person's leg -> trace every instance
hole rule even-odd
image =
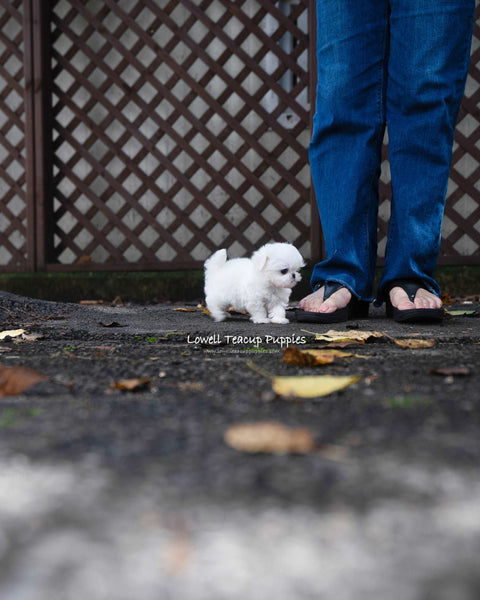
[[[454,130],[468,69],[475,0],[391,0],[390,31],[390,49],[387,92],[387,120],[389,135],[389,150],[393,195],[385,263],[378,296],[380,302],[395,279],[410,279],[423,282],[413,305],[408,299],[406,293],[397,286],[390,290],[392,305],[401,309],[441,307],[439,285],[432,279],[439,251],[441,229],[451,157]]]
[[[388,0],[317,0],[317,69],[318,75],[316,108],[309,154],[312,177],[325,240],[326,260],[315,266],[311,281],[314,290],[325,281],[339,282],[348,289],[336,292],[328,303],[328,312],[345,305],[353,295],[363,300],[371,300],[377,245],[378,180],[380,169],[380,155],[385,123],[385,78],[388,47]],[[317,292],[302,301],[306,310],[318,310],[323,296]]]

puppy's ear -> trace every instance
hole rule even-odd
[[[256,268],[260,271],[266,270],[265,269],[268,263],[269,259],[268,255],[265,254],[257,251],[257,252],[253,254],[252,259],[251,259]]]

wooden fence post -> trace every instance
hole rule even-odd
[[[29,270],[44,270],[47,263],[53,260],[53,195],[52,191],[53,167],[51,69],[50,0],[24,0],[25,85],[26,130],[27,212],[28,231],[27,236],[27,262]]]

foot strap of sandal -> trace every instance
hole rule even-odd
[[[409,300],[413,303],[415,299],[417,293],[420,288],[424,287],[422,283],[418,281],[405,279],[400,279],[391,281],[388,287],[388,291],[395,287],[399,287],[403,289],[409,298]]]
[[[342,288],[345,287],[343,284],[336,282],[328,282],[328,281],[324,283],[324,293],[323,300],[325,301],[337,291]]]

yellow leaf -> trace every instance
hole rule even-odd
[[[371,338],[379,338],[384,337],[384,333],[373,331],[360,331],[356,330],[342,331],[330,330],[324,334],[320,334],[313,332],[306,331],[304,332],[314,334],[317,341],[335,342],[352,341],[363,343]]]
[[[226,444],[233,448],[244,452],[255,453],[272,453],[276,454],[297,453],[304,454],[315,450],[315,442],[314,437],[310,430],[306,428],[292,428],[276,422],[264,421],[266,422],[257,422],[240,424],[234,425],[228,428],[224,435],[224,440]]]
[[[176,307],[178,308],[174,308],[170,309],[173,311],[180,312],[197,312],[197,310],[196,308],[192,308]]]
[[[18,329],[16,330],[5,330],[1,332],[0,333],[0,340],[2,340],[6,338],[7,337],[17,337],[25,333],[25,329]]]
[[[325,375],[323,376],[280,376],[272,378],[272,389],[278,394],[284,397],[289,397],[312,398],[327,395],[342,389],[358,381],[360,376],[335,376]]]
[[[455,317],[456,316],[473,316],[478,314],[478,310],[447,310],[446,308],[445,312],[450,315]]]
[[[394,339],[395,344],[399,346],[399,347],[413,349],[429,348],[435,345],[436,341],[435,339],[422,339],[406,338],[404,339]]]

